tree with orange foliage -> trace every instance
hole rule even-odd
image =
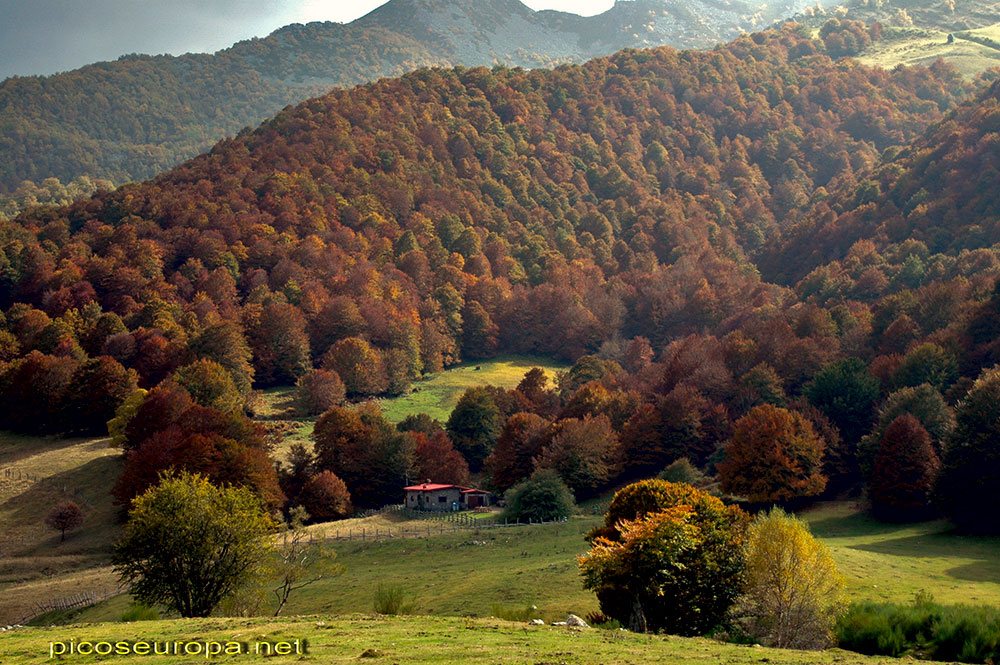
[[[770,405],[763,405],[754,408],[745,416],[735,423],[731,440],[725,447],[725,461],[717,467],[724,492],[744,496],[754,502],[779,502],[818,495],[825,488],[827,479],[822,473],[823,443],[810,422],[797,412]]]
[[[330,521],[343,518],[351,514],[352,510],[351,497],[346,485],[343,481],[330,471],[322,471],[307,480],[297,498],[297,502],[304,507],[313,521],[318,522]]]

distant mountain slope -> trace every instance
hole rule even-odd
[[[881,251],[906,243],[910,249],[903,250],[902,260],[917,254],[924,265],[936,255],[958,256],[1000,244],[1000,201],[996,195],[1000,184],[1000,81],[974,99],[961,105],[906,149],[887,151],[881,164],[855,187],[847,187],[828,200],[820,203],[786,234],[784,241],[760,264],[767,277],[779,282],[794,283],[822,265],[845,261],[859,242]],[[819,270],[831,270],[830,264]]]
[[[52,175],[66,182],[82,174],[119,182],[146,179],[203,150],[222,137],[261,121],[286,105],[320,94],[335,86],[347,86],[428,66],[461,64],[535,67],[582,61],[629,47],[659,46],[704,47],[731,39],[743,30],[760,27],[806,6],[806,0],[754,5],[736,0],[619,0],[611,10],[592,18],[551,11],[533,11],[517,0],[393,0],[351,24],[317,23],[289,25],[262,39],[248,40],[213,55],[191,54],[178,57],[134,55],[49,77],[15,77],[0,83],[0,193],[10,191],[27,178],[37,182]]]

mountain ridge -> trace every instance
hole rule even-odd
[[[285,106],[339,87],[345,87],[427,66],[490,65],[549,67],[568,62],[580,62],[626,48],[666,45],[678,47],[708,47],[805,6],[805,0],[792,0],[758,16],[745,16],[713,0],[684,0],[685,4],[653,0],[621,2],[599,16],[587,17],[552,11],[535,12],[517,0],[497,0],[473,5],[453,0],[393,0],[351,23],[293,24],[213,53],[172,56],[131,55],[46,77],[13,77],[0,82],[0,192],[10,192],[24,180],[38,181],[53,176],[67,182],[83,174],[119,183],[148,178],[210,147],[218,139],[259,123]]]

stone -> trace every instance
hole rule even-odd
[[[584,628],[588,628],[590,627],[585,620],[574,614],[568,614],[566,621],[567,625],[579,627]]]

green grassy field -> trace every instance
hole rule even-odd
[[[801,515],[811,524],[812,532],[829,547],[840,570],[847,577],[847,591],[851,600],[910,601],[920,589],[929,592],[941,603],[1000,604],[1000,538],[956,535],[948,523],[942,520],[905,525],[880,523],[850,503],[834,503],[819,506]]]
[[[482,385],[493,385],[509,389],[516,387],[526,372],[535,367],[543,368],[553,382],[556,372],[567,369],[567,365],[543,358],[511,355],[499,357],[484,361],[464,363],[415,383],[412,391],[408,394],[380,401],[382,408],[390,422],[399,422],[409,414],[426,413],[442,422],[446,421],[464,391],[471,387]]]
[[[327,665],[364,662],[381,663],[418,663],[430,665],[515,665],[600,665],[622,663],[637,665],[747,664],[751,663],[833,665],[892,663],[894,659],[870,658],[835,649],[823,652],[789,651],[725,644],[706,639],[654,636],[590,629],[528,625],[491,619],[420,617],[386,617],[358,614],[338,618],[325,615],[279,619],[215,619],[162,621],[121,624],[80,625],[56,628],[28,628],[0,634],[0,660],[6,665],[24,665],[46,662],[59,647],[52,643],[155,640],[162,642],[244,642],[251,654],[210,657],[195,655],[63,656],[57,662],[85,664],[110,661],[124,665],[185,665],[191,663],[261,663],[264,656],[252,654],[256,642],[307,642],[306,653],[270,656],[265,661],[277,665],[311,662]]]
[[[470,387],[492,385],[510,389],[516,387],[526,372],[535,367],[543,368],[554,386],[556,372],[568,369],[567,365],[546,358],[511,355],[506,355],[487,360],[460,364],[414,383],[410,392],[397,397],[376,400],[390,422],[397,423],[410,414],[426,413],[444,424],[464,391]],[[282,460],[294,443],[310,443],[315,419],[300,417],[294,413],[293,387],[279,387],[260,392],[255,410],[257,417],[264,421],[267,427],[281,434],[283,439],[275,455]]]

